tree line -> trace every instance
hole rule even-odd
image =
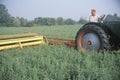
[[[87,23],[87,20],[86,20],[82,18],[78,21],[76,21],[70,18],[66,19],[65,19],[62,17],[53,18],[47,17],[39,17],[33,18],[35,19],[30,21],[22,17],[14,17],[9,14],[7,9],[5,5],[1,4],[0,5],[0,26],[28,26],[28,27],[36,25],[45,25],[49,26],[54,25],[72,25],[82,23]]]
[[[22,17],[14,17],[9,14],[7,9],[5,5],[1,4],[0,5],[0,26],[9,26],[7,27],[12,26],[16,26],[17,27],[21,26],[26,27],[30,27],[36,25],[36,26],[43,25],[51,26],[52,25],[69,25],[80,24],[84,24],[88,22],[87,20],[81,17],[78,21],[76,21],[70,18],[66,19],[65,19],[62,17],[53,18],[47,17],[39,17],[33,18],[35,19],[30,21]],[[116,20],[114,19],[120,20],[120,16],[119,18],[117,14],[113,14],[115,15],[107,15],[110,17],[106,19],[109,20]]]

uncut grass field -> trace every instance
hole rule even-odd
[[[22,49],[12,49],[1,51],[0,52],[0,80],[120,80],[120,50],[116,51],[108,51],[99,53],[95,52],[84,52],[78,51],[75,49],[71,47],[67,47],[63,45],[59,46],[54,46],[42,45],[44,46],[26,47]],[[0,35],[17,34],[24,33],[24,31],[27,31],[49,36],[56,37],[63,37],[71,39],[75,39],[76,32],[80,29],[81,25],[76,25],[70,26],[64,25],[66,26],[45,26],[25,27],[0,27]]]

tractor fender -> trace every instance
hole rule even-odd
[[[95,25],[103,29],[107,35],[111,35],[111,30],[107,27],[109,26],[107,26],[103,23],[90,22],[82,26],[85,27],[88,25]]]

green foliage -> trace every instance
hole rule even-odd
[[[26,26],[28,23],[27,19],[24,19],[22,16],[20,19],[20,25],[22,26]]]
[[[23,25],[26,27],[30,27],[34,26],[34,25],[33,21],[30,21],[25,24],[27,25]]]
[[[73,48],[68,47],[64,46],[53,46],[43,45],[45,46],[40,46],[26,47],[22,49],[17,49],[5,50],[0,52],[0,80],[119,80],[120,78],[120,73],[119,75],[120,69],[120,51],[105,52],[101,53],[91,52],[84,52],[78,51]],[[79,29],[82,26],[80,25],[69,25],[64,26],[53,26],[49,27],[45,26],[33,27],[1,27],[0,35],[6,34],[10,34],[23,33],[24,31],[24,29],[30,32],[35,32],[39,34],[47,35],[55,37],[64,37],[72,39],[74,39],[76,33]]]
[[[38,25],[49,25],[47,26],[55,25],[56,24],[56,20],[54,18],[50,18],[46,17],[45,18],[39,17],[34,19],[34,23]]]
[[[41,18],[43,17],[39,17],[34,19],[34,23],[38,25],[48,25],[49,26],[58,24],[56,25],[65,25],[63,24],[68,25],[72,25],[76,24],[76,21],[73,20],[69,18],[70,19],[65,20],[61,17],[56,18],[58,19],[52,18],[47,18],[49,17]]]
[[[8,11],[5,6],[6,5],[0,4],[0,26],[17,26],[15,27],[22,26],[31,26],[31,22],[28,22],[26,19],[17,17],[16,18],[11,16],[8,12]]]
[[[64,19],[62,17],[58,17],[56,23],[57,21],[57,25],[64,25]]]
[[[85,19],[81,17],[79,21],[78,20],[78,24],[85,24],[89,22]]]
[[[70,19],[65,20],[61,17],[56,18],[58,19],[53,18],[45,17],[44,18],[40,17],[35,18],[33,21],[27,21],[29,20],[22,18],[24,17],[19,18],[21,17],[16,17],[16,18],[11,16],[8,12],[8,11],[5,6],[6,5],[0,4],[0,26],[16,26],[14,27],[23,26],[30,27],[34,25],[34,24],[39,26],[40,25],[47,25],[48,26],[57,25],[55,24],[60,25],[65,25],[63,24],[68,25],[72,25],[76,24],[76,21],[73,20],[69,18]]]
[[[19,17],[15,18],[14,17],[13,25],[17,27],[21,25]]]
[[[14,27],[18,26],[22,26],[29,27],[34,26],[34,24],[39,26],[40,25],[46,25],[44,26],[48,25],[47,26],[57,25],[55,24],[60,25],[73,25],[78,23],[79,24],[84,24],[88,22],[87,20],[81,17],[79,21],[75,22],[77,21],[71,19],[70,18],[65,20],[64,18],[60,17],[56,18],[58,19],[47,17],[43,17],[45,18],[39,17],[36,18],[32,21],[27,21],[29,20],[22,18],[24,17],[19,18],[19,17],[16,18],[11,16],[8,12],[8,11],[5,6],[6,5],[0,4],[0,26],[16,26]],[[107,19],[106,17],[105,21],[120,21],[120,17],[115,13],[114,15],[107,15]]]
[[[53,18],[47,18],[47,24],[48,26],[55,25],[56,24],[56,20]]]
[[[11,24],[13,20],[13,19],[10,14],[9,14],[7,9],[6,9],[5,5],[1,4],[0,5],[0,25],[3,26],[11,26],[13,24]]]
[[[24,31],[30,32],[37,33],[41,35],[45,35],[55,37],[64,37],[74,39],[77,32],[81,26],[82,25],[68,25],[70,26],[66,25],[62,25],[61,27],[61,25],[57,26],[59,25],[55,25],[53,26],[49,26],[51,27],[45,26],[41,26],[27,27],[0,27],[0,31],[1,29],[0,34],[1,35],[15,34],[19,34],[24,33]]]
[[[66,19],[64,23],[67,25],[74,25],[76,22],[73,20],[69,18],[70,19]]]
[[[119,64],[120,60],[120,56],[119,52],[115,52],[118,54],[109,54],[107,51],[105,54],[99,53],[99,54],[95,52],[87,54],[82,52],[79,52],[73,49],[74,48],[70,48],[63,46],[37,46],[39,47],[30,48],[30,47],[19,50],[14,49],[5,51],[4,52],[0,52],[1,53],[0,56],[0,69],[2,73],[0,73],[0,76],[1,80],[11,80],[9,79],[16,80],[47,80],[45,79],[52,80],[115,80],[119,80],[120,76],[119,72],[120,70],[120,66]]]

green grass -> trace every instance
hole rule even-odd
[[[43,26],[29,27],[0,27],[0,35],[17,34],[16,33],[18,34],[26,32],[24,31],[36,33],[47,36],[57,37],[61,37],[70,38],[74,39],[77,31],[80,29],[81,25],[77,25],[71,26],[66,25],[62,26],[56,26],[58,25],[54,26]]]
[[[73,48],[67,47],[62,45],[60,46],[51,46],[43,45],[45,46],[27,47],[26,47],[22,49],[15,49],[5,50],[0,52],[0,80],[119,80],[120,78],[120,50],[116,51],[108,51],[103,53],[89,52],[84,52],[78,51]],[[28,27],[0,27],[0,35],[9,34],[23,33],[25,29],[26,30],[32,32],[39,33],[37,34],[47,35],[55,37],[64,37],[72,39],[76,38],[75,37],[76,33],[81,26],[77,25],[73,25],[75,26],[51,26],[48,27],[46,26],[30,27],[26,28]]]

